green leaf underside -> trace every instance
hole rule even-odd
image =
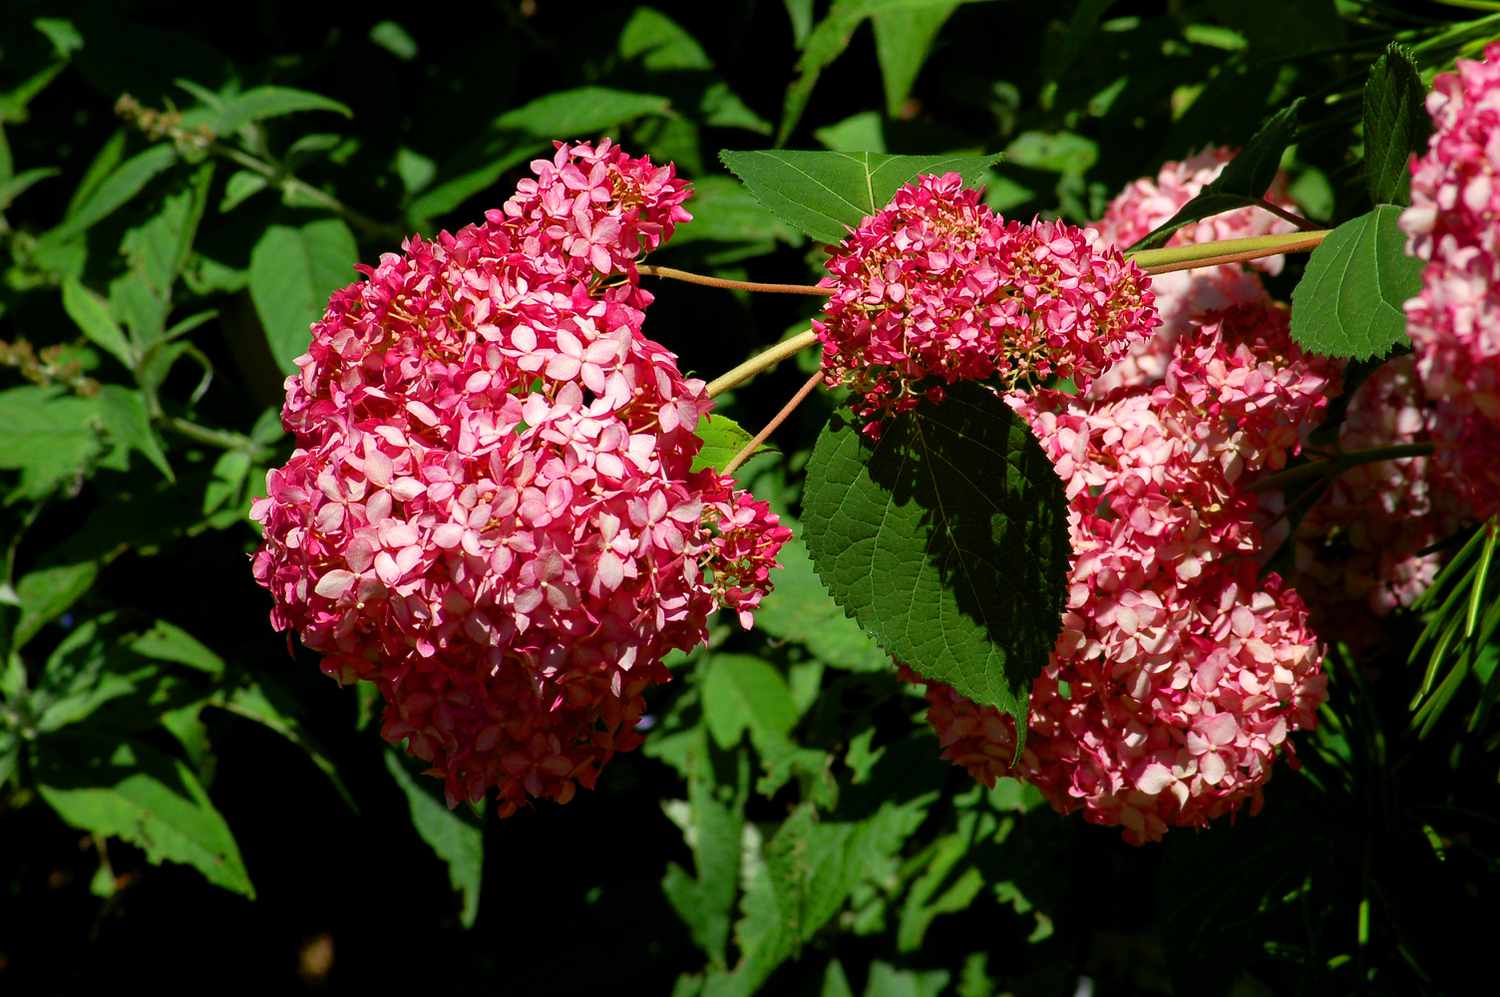
[[[1431,123],[1424,106],[1425,90],[1418,70],[1409,52],[1393,42],[1371,67],[1363,96],[1366,186],[1374,204],[1407,202],[1409,195],[1408,159],[1411,153],[1421,151],[1431,130]]]
[[[1272,115],[1246,144],[1237,156],[1226,165],[1218,177],[1167,221],[1136,243],[1130,249],[1146,249],[1160,247],[1181,227],[1211,216],[1258,202],[1273,183],[1285,150],[1293,141],[1302,99],[1298,100]]]
[[[229,828],[187,765],[146,745],[132,742],[114,743],[101,738],[59,737],[40,745],[36,772],[41,796],[69,825],[101,835],[118,837],[142,848],[152,863],[168,860],[194,866],[212,883],[253,898],[254,891]]]
[[[926,676],[948,684],[968,698],[1012,714],[1023,732],[1031,682],[1044,666],[1059,631],[1069,547],[1064,490],[1051,465],[1024,425],[997,396],[978,385],[959,385],[941,405],[926,404],[889,424],[880,442],[872,446],[852,424],[837,417],[820,435],[809,463],[803,506],[805,538],[818,572],[834,597],[891,655]]]
[[[423,839],[447,866],[452,887],[462,895],[461,924],[471,928],[477,916],[482,870],[483,850],[482,831],[464,809],[450,810],[434,797],[427,787],[408,771],[402,754],[392,748],[385,751],[386,767],[406,797],[413,825]]]
[[[824,243],[837,244],[866,217],[882,209],[898,189],[919,175],[958,172],[966,185],[975,186],[988,169],[1000,159],[1000,155],[953,155],[897,156],[866,152],[799,151],[791,150],[739,151],[723,150],[721,160],[767,208],[793,226]]]
[[[1294,290],[1291,329],[1294,340],[1306,350],[1324,355],[1362,359],[1383,355],[1396,345],[1410,343],[1405,330],[1404,302],[1420,291],[1423,262],[1404,253],[1405,236],[1397,224],[1402,209],[1391,205],[1379,205],[1372,211],[1338,226],[1309,257],[1303,277]]]

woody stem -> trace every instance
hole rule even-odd
[[[722,474],[730,475],[743,464],[797,408],[817,386],[821,381],[823,376],[820,370],[814,373],[798,390],[792,397],[772,418],[722,469]]]

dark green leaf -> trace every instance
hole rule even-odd
[[[1393,42],[1371,67],[1363,97],[1363,112],[1366,186],[1373,204],[1407,203],[1410,180],[1408,161],[1413,152],[1421,153],[1431,130],[1431,122],[1424,105],[1426,89],[1409,51]]]
[[[1024,423],[996,395],[976,385],[961,385],[940,405],[927,404],[891,423],[878,443],[870,444],[853,425],[837,416],[819,437],[809,464],[803,502],[804,536],[818,572],[836,600],[891,654],[927,677],[952,685],[964,696],[1017,717],[1023,730],[1031,683],[1048,658],[1059,629],[1069,549],[1065,498],[1059,478]]]
[[[30,703],[37,714],[36,728],[43,733],[53,732],[84,719],[110,700],[134,693],[136,683],[120,669],[111,667],[108,642],[95,621],[88,619],[68,633],[49,657]]]
[[[59,174],[59,169],[47,167],[26,170],[17,175],[0,180],[0,211],[8,210],[17,198],[36,183]]]
[[[229,828],[188,766],[144,744],[82,737],[52,737],[38,744],[35,772],[41,797],[70,825],[97,834],[118,837],[142,848],[153,864],[166,860],[192,865],[214,884],[252,898],[255,893]]]
[[[92,188],[84,199],[70,209],[61,225],[47,234],[46,238],[58,242],[65,241],[85,231],[112,213],[140,192],[152,179],[178,162],[176,151],[170,144],[159,144],[148,148],[120,164]]]
[[[869,976],[863,997],[940,997],[945,991],[950,975],[946,970],[930,970],[922,971],[898,969],[884,962],[877,960],[871,963]]]
[[[673,250],[697,242],[754,243],[770,250],[777,241],[800,246],[802,235],[771,212],[741,184],[726,176],[709,176],[695,182],[693,196],[690,204],[693,221],[681,227],[671,244]]]
[[[738,892],[745,822],[743,810],[748,794],[748,759],[743,751],[715,758],[700,727],[693,744],[688,783],[689,796],[686,815],[672,818],[682,827],[687,844],[692,850],[695,875],[690,876],[680,865],[670,864],[662,883],[663,892],[714,969],[725,969],[734,902]]]
[[[157,620],[145,631],[128,639],[125,645],[135,654],[145,658],[179,664],[213,676],[222,675],[226,664],[221,657],[182,628],[163,620]]]
[[[317,768],[324,774],[351,809],[357,812],[358,808],[333,763],[297,716],[298,705],[294,699],[275,685],[263,679],[259,681],[243,679],[231,689],[217,694],[209,700],[207,704],[260,724],[282,736],[302,749]]]
[[[368,36],[371,41],[402,61],[409,61],[417,56],[419,50],[416,42],[405,28],[393,21],[386,20],[377,23],[371,28]]]
[[[262,86],[253,88],[241,94],[224,99],[222,107],[211,120],[210,127],[218,134],[229,134],[250,123],[293,113],[311,111],[326,111],[340,114],[347,118],[352,116],[352,111],[345,104],[317,94],[282,86]]]
[[[783,546],[777,557],[782,566],[771,574],[776,589],[756,611],[756,628],[775,637],[803,644],[821,661],[832,667],[861,672],[882,671],[893,667],[890,657],[835,602],[816,573],[797,524],[783,516],[783,524],[793,530],[794,538]]]
[[[1302,97],[1272,115],[1212,183],[1208,185],[1171,218],[1134,245],[1133,250],[1161,247],[1180,227],[1223,212],[1256,203],[1264,196],[1274,180],[1283,154],[1294,138]]]
[[[126,468],[128,451],[141,452],[169,481],[176,481],[160,439],[152,425],[142,392],[117,385],[104,385],[97,396],[101,421],[114,442],[119,459],[118,464],[107,457],[103,464],[122,471]]]
[[[98,571],[97,565],[93,560],[53,565],[37,569],[22,577],[15,588],[22,607],[14,632],[12,650],[18,650],[38,632],[41,627],[63,613],[92,586]]]
[[[145,222],[127,231],[121,242],[121,251],[129,265],[126,274],[112,282],[110,289],[110,310],[132,332],[134,342],[144,358],[149,360],[152,347],[164,338],[167,320],[173,306],[173,287],[188,259],[206,205],[214,164],[207,161],[194,170],[187,183],[164,198],[155,214]]]
[[[884,87],[887,115],[898,117],[941,28],[964,0],[941,0],[924,4],[887,5],[872,16],[877,58],[880,65]]]
[[[822,242],[839,243],[846,237],[847,231],[884,206],[900,187],[919,175],[958,172],[970,186],[977,183],[988,168],[1000,159],[999,155],[894,156],[881,154],[820,151],[724,151],[719,154],[726,167],[736,174],[764,205],[784,220]]]
[[[247,170],[239,170],[230,176],[226,182],[223,195],[217,209],[222,213],[227,213],[255,194],[269,187],[269,180],[261,174]]]
[[[703,662],[702,698],[706,724],[716,743],[723,749],[733,748],[748,729],[757,747],[783,739],[797,722],[798,712],[784,678],[776,668],[761,659],[745,655],[727,655],[713,654]]]
[[[438,784],[427,777],[416,776],[409,772],[404,756],[393,747],[385,750],[386,767],[407,799],[413,826],[434,852],[448,867],[451,886],[462,895],[461,923],[467,928],[473,926],[477,915],[482,878],[483,848],[482,830],[467,809],[449,809],[434,796],[430,787]]]
[[[1404,253],[1405,236],[1397,223],[1402,209],[1391,205],[1382,205],[1337,227],[1311,255],[1302,278],[1294,290],[1291,330],[1296,342],[1309,351],[1324,355],[1364,359],[1385,354],[1394,346],[1407,343],[1403,303],[1420,291],[1423,262]]]
[[[331,292],[353,281],[359,252],[352,233],[341,219],[327,218],[296,227],[277,225],[269,226],[252,250],[249,275],[250,292],[276,364],[284,371],[292,371],[294,359],[308,350],[311,325],[322,316]]]

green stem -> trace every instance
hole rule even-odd
[[[1268,476],[1252,483],[1247,490],[1253,492],[1273,491],[1301,481],[1336,475],[1356,466],[1381,461],[1431,455],[1435,445],[1429,442],[1399,444],[1347,452],[1333,458],[1305,463]]]
[[[1250,260],[1316,248],[1329,235],[1331,230],[1317,230],[1219,241],[1159,249],[1138,251],[1125,254],[1149,274],[1156,274]]]
[[[168,417],[162,421],[163,427],[183,437],[208,446],[230,451],[244,451],[254,457],[267,455],[272,451],[247,436],[229,431],[207,427],[179,417]]]
[[[1264,210],[1292,224],[1302,231],[1317,231],[1325,229],[1325,225],[1310,220],[1278,205],[1262,197],[1258,202],[1258,206]]]
[[[335,197],[287,172],[284,168],[214,139],[206,147],[208,151],[262,176],[284,193],[292,193],[341,216],[370,236],[400,239],[406,234],[401,228],[378,221],[350,207]]]
[[[812,330],[807,330],[781,342],[744,362],[707,384],[707,395],[712,398],[773,367],[784,359],[818,342],[817,334]]]

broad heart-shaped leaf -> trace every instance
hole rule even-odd
[[[1131,249],[1147,249],[1161,246],[1180,228],[1193,222],[1258,202],[1274,181],[1283,153],[1293,140],[1302,98],[1298,98],[1293,103],[1272,115],[1242,149],[1238,155],[1226,165],[1218,177],[1167,221],[1136,243]]]
[[[330,217],[297,227],[274,225],[268,227],[252,251],[249,274],[250,293],[275,360],[283,371],[290,372],[295,358],[306,352],[311,339],[310,326],[322,316],[330,293],[352,281],[359,253],[353,236],[344,221]]]
[[[1402,208],[1381,204],[1372,211],[1338,226],[1309,257],[1305,272],[1293,292],[1291,331],[1295,341],[1306,350],[1323,355],[1361,359],[1382,355],[1396,345],[1409,343],[1403,304],[1420,290],[1424,262],[1404,254],[1405,236],[1397,225]]]
[[[837,416],[820,435],[809,462],[803,501],[804,535],[815,565],[832,595],[891,655],[927,677],[951,685],[964,696],[1015,716],[1023,732],[1031,683],[1044,666],[1059,631],[1069,547],[1063,486],[1026,426],[996,395],[975,384],[960,384],[941,405],[928,403],[888,424],[879,443],[869,443],[852,423]]]
[[[103,442],[98,428],[102,422],[98,400],[70,395],[59,388],[24,385],[0,393],[0,470],[20,472],[19,483],[6,499],[41,499],[60,486],[80,478],[99,454]]]
[[[141,847],[153,864],[168,860],[194,866],[212,883],[252,898],[254,891],[231,832],[189,766],[142,743],[61,734],[37,742],[35,772],[40,794],[68,825],[102,835],[115,836]]]
[[[482,878],[483,848],[483,831],[465,805],[451,810],[434,796],[431,787],[438,785],[434,780],[412,774],[402,753],[388,747],[385,753],[386,767],[407,799],[413,826],[438,857],[448,866],[451,886],[462,895],[461,923],[465,928],[472,927],[477,916]]]
[[[1363,97],[1363,113],[1366,184],[1373,204],[1405,203],[1409,200],[1410,179],[1408,163],[1411,152],[1421,152],[1432,129],[1424,104],[1426,91],[1417,68],[1408,50],[1393,42],[1371,67]]]
[[[777,557],[781,567],[771,573],[775,591],[761,603],[755,614],[755,627],[774,637],[803,644],[817,659],[830,667],[859,672],[881,671],[894,667],[889,656],[834,602],[816,573],[804,542],[800,525],[784,515],[781,522],[793,531],[793,538],[782,547]]]
[[[987,169],[1000,159],[1000,155],[952,155],[898,156],[864,152],[799,151],[787,150],[737,151],[723,150],[719,158],[772,212],[819,241],[835,244],[846,238],[848,228],[857,227],[863,218],[882,209],[899,188],[920,174],[960,173],[966,185],[976,185]]]
[[[733,749],[747,729],[758,748],[770,744],[789,733],[797,721],[798,711],[782,673],[769,663],[751,655],[714,654],[703,663],[702,698],[706,725],[716,744],[723,749]]]

